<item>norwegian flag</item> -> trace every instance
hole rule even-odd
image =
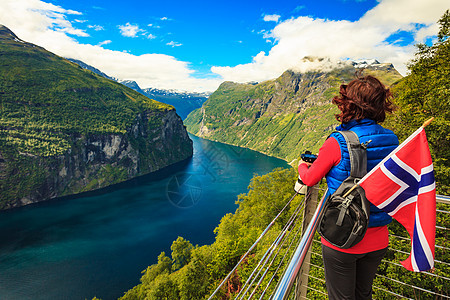
[[[418,272],[432,269],[434,265],[435,231],[436,225],[436,196],[433,166],[424,128],[421,127],[409,137],[365,176],[361,180],[358,184],[364,189],[367,199],[376,206],[384,211],[401,223],[407,230],[411,238],[411,254],[402,264],[407,270]]]

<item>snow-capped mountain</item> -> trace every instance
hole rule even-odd
[[[67,58],[68,60],[77,64],[84,68],[108,79],[116,81],[154,100],[174,106],[179,116],[184,120],[190,112],[202,106],[202,104],[206,101],[210,94],[211,93],[196,93],[184,91],[180,91],[173,89],[168,90],[152,88],[141,89],[139,85],[134,80],[121,80],[107,75],[96,68],[85,63],[79,60]]]
[[[209,97],[211,93],[207,92],[199,93],[193,92],[181,91],[173,89],[165,90],[166,89],[148,88],[143,90],[145,91],[144,92],[149,95],[162,96],[176,96],[189,98],[200,97]]]

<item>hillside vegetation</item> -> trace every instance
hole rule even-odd
[[[0,208],[14,206],[42,200],[52,197],[98,188],[125,180],[137,175],[147,173],[188,157],[192,154],[192,144],[187,135],[180,120],[172,122],[178,123],[180,133],[168,133],[177,126],[168,123],[172,113],[176,117],[173,107],[150,99],[120,84],[97,75],[53,54],[38,46],[22,41],[7,28],[0,25],[0,95],[1,99],[0,134]],[[149,144],[159,139],[160,143]],[[173,149],[165,148],[173,145]]]
[[[69,150],[70,146],[64,135],[76,132],[86,134],[120,133],[124,134],[136,118],[137,113],[146,109],[153,110],[171,110],[171,106],[151,100],[115,82],[103,78],[83,69],[77,65],[53,54],[40,47],[20,41],[14,34],[4,27],[0,27],[0,87],[2,101],[0,127],[9,129],[3,131],[2,135],[8,145],[14,145],[23,152],[34,155],[45,156],[59,155]]]

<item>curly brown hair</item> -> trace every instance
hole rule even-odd
[[[352,120],[356,120],[358,121],[367,118],[374,120],[378,123],[384,121],[386,116],[386,112],[390,113],[395,109],[391,100],[392,95],[389,89],[384,86],[378,79],[369,75],[368,76],[360,77],[351,81],[348,85],[344,84],[340,86],[339,96],[335,96],[333,99],[333,103],[337,105],[341,112],[340,114],[336,114],[336,119],[342,123],[346,123]]]

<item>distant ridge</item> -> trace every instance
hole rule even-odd
[[[79,60],[69,58],[67,59],[79,65],[83,68],[91,71],[108,79],[116,81],[152,99],[174,106],[178,114],[183,119],[185,119],[189,113],[198,108],[205,102],[211,93],[201,93],[181,91],[173,89],[168,90],[153,88],[142,89],[134,80],[121,80],[107,75],[98,69]]]
[[[94,67],[83,62],[83,61],[70,58],[65,58],[68,60],[72,62],[77,64],[83,68],[91,71],[105,78],[116,81],[118,81],[114,78],[109,76],[102,72],[98,69]]]
[[[0,24],[0,41],[9,41],[14,40],[14,41],[30,47],[38,47],[43,49],[43,48],[30,43],[24,41],[18,38],[10,29],[5,26]]]
[[[338,112],[336,107],[331,103],[332,97],[338,94],[340,84],[348,82],[355,78],[355,73],[363,69],[365,74],[371,74],[377,77],[389,86],[402,78],[392,64],[369,60],[356,62],[344,61],[337,63],[325,58],[305,57],[304,61],[310,70],[304,72],[293,70],[286,71],[278,78],[258,83],[246,83],[224,82],[219,87],[208,99],[201,108],[194,111],[186,118],[185,123],[189,132],[204,138],[252,149],[270,155],[284,159],[289,162],[299,158],[301,153],[306,150],[317,152],[325,139],[336,126],[337,122],[334,115]]]

